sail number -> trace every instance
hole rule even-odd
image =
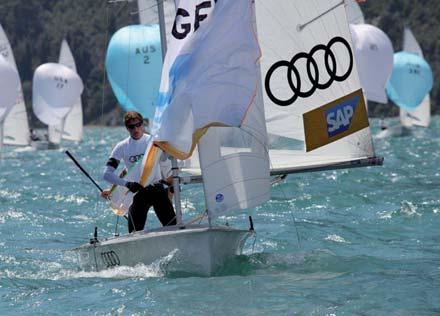
[[[180,23],[180,30],[177,29],[177,22],[186,18],[191,18],[191,13],[187,10],[183,8],[177,8],[176,13],[176,17],[173,26],[172,31],[172,35],[177,39],[184,39],[192,30],[192,23]],[[203,1],[195,6],[194,19],[194,33],[199,27],[201,22],[207,18],[210,11],[213,6],[211,1]],[[214,4],[218,1],[214,0]]]
[[[156,52],[157,50],[157,48],[153,45],[147,45],[149,46],[140,47],[136,48],[135,53],[135,55],[143,55],[143,60],[144,64],[150,64],[150,56],[148,55],[149,53],[152,54]]]
[[[68,80],[62,77],[58,76],[54,76],[54,78],[53,78],[55,82],[56,86],[56,88],[61,89],[68,83]]]

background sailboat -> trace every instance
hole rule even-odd
[[[422,103],[413,110],[409,111],[400,107],[400,121],[402,126],[409,128],[415,125],[415,126],[428,127],[430,123],[431,110],[430,97],[429,92],[423,100]],[[403,43],[403,51],[413,53],[417,55],[422,58],[424,58],[424,56],[421,48],[411,30],[406,26],[404,30]]]
[[[388,99],[385,90],[385,88],[391,74],[393,66],[393,57],[394,51],[390,38],[380,29],[373,25],[365,23],[362,11],[357,1],[353,0],[345,0],[345,7],[350,27],[356,59],[357,66],[361,82],[361,85],[365,95],[366,100],[384,104],[388,104]]]
[[[18,73],[15,67],[8,62],[1,54],[0,57],[0,86],[2,90],[0,94],[0,151],[3,143],[3,123],[4,119],[14,105],[17,99],[19,90],[20,81]]]
[[[60,125],[80,97],[83,90],[83,84],[81,79],[75,71],[63,65],[54,63],[46,63],[38,67],[35,71],[33,79],[33,110],[38,119],[48,126],[53,125]],[[39,149],[50,148],[55,148],[59,146],[59,143],[52,143],[50,141],[45,141],[33,142],[32,145]]]
[[[48,130],[48,138],[50,143],[55,144],[59,144],[61,141],[61,139],[77,142],[81,141],[83,133],[83,115],[81,97],[79,97],[69,112],[63,119],[61,123],[57,125],[49,125]],[[61,46],[59,59],[59,63],[68,67],[74,71],[77,72],[75,61],[71,51],[68,44],[66,40],[63,40]]]
[[[417,109],[429,95],[433,85],[433,76],[432,71],[428,63],[424,59],[420,49],[413,36],[408,29],[404,36],[407,43],[404,47],[409,51],[404,50],[394,54],[394,63],[392,75],[387,85],[386,90],[388,96],[401,110],[401,123],[386,130],[380,133],[379,137],[392,136],[401,136],[408,135],[411,131],[411,125],[418,125],[413,122],[420,120],[420,125],[426,125],[428,120],[426,117],[429,111],[426,102],[420,112],[420,117],[413,114]]]
[[[368,101],[373,101],[378,103],[387,104],[388,100],[385,90],[386,85],[391,75],[393,67],[393,58],[394,50],[390,39],[381,29],[369,24],[356,24],[350,26],[354,49],[362,88]]]
[[[17,100],[4,119],[3,124],[3,144],[14,145],[20,145],[25,146],[30,144],[30,139],[29,126],[27,114],[23,96],[21,81],[18,87],[18,95]],[[18,72],[12,49],[5,32],[0,24],[0,53]],[[3,92],[4,87],[2,87]]]

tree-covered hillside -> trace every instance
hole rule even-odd
[[[78,72],[86,85],[82,97],[86,124],[97,124],[115,122],[120,122],[121,113],[108,83],[104,77],[105,50],[112,34],[118,29],[126,25],[138,23],[138,19],[136,1],[131,1],[111,3],[107,0],[1,0],[0,5],[0,21],[10,41],[23,84],[26,104],[30,111],[32,92],[32,78],[34,70],[42,63],[57,62],[62,39],[66,37],[76,61]],[[440,90],[436,83],[440,73],[440,0],[367,0],[362,6],[367,22],[377,26],[387,33],[392,40],[395,51],[400,51],[402,44],[402,34],[404,25],[408,25],[416,36],[434,72],[434,87],[431,94],[432,98],[433,110],[436,114],[440,114]],[[386,115],[397,115],[397,107],[391,104],[387,105],[370,104],[370,114],[377,116]],[[31,125],[36,126],[38,121],[35,117],[31,115]],[[277,0],[264,0],[275,5]]]

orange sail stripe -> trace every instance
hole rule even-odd
[[[153,143],[153,145],[149,148],[146,160],[145,162],[140,180],[140,185],[141,183],[144,187],[147,183],[147,179],[148,180],[155,165],[157,163],[158,153],[160,153],[160,148],[158,147]]]

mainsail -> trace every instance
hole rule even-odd
[[[430,123],[431,109],[430,98],[429,94],[427,94],[420,105],[412,111],[408,111],[400,107],[400,120],[402,125],[406,127],[410,127],[414,125],[425,127],[428,127]],[[412,32],[407,26],[404,30],[403,43],[403,51],[413,53],[420,57],[424,58],[423,52],[420,46]]]
[[[11,145],[29,145],[30,139],[28,119],[25,105],[23,95],[21,83],[19,83],[18,90],[18,96],[15,103],[4,120],[3,125],[3,143]],[[1,25],[0,26],[0,54],[17,70],[16,64],[10,44],[6,35]]]
[[[352,46],[350,32],[343,1],[338,0],[296,1],[285,0],[277,1],[277,5],[270,5],[267,1],[256,0],[258,36],[262,52],[261,64],[264,83],[264,103],[268,133],[286,144],[282,149],[270,149],[272,174],[306,171],[319,169],[366,165],[380,163],[375,157],[364,100]]]
[[[72,141],[78,142],[82,139],[83,127],[83,118],[81,98],[80,96],[67,115],[60,124],[56,125],[50,125],[48,131],[49,142],[57,144],[60,143],[61,139],[64,139]],[[68,44],[66,40],[63,40],[61,46],[59,59],[59,63],[64,65],[76,72],[76,66],[74,58]]]

